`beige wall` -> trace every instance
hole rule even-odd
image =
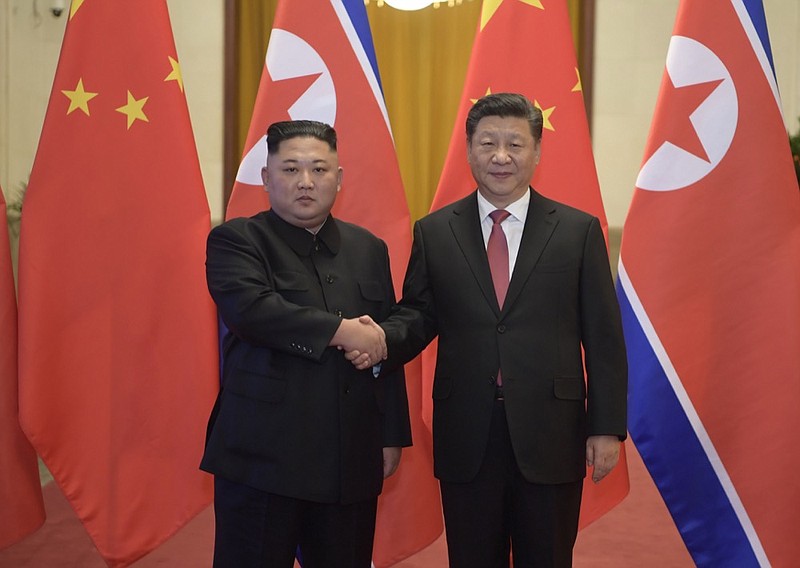
[[[12,198],[19,184],[28,179],[33,162],[54,76],[67,19],[67,10],[57,19],[49,10],[54,0],[0,0],[0,181],[7,198]],[[223,71],[223,2],[216,0],[168,0],[174,35],[205,184],[214,221],[222,218]]]
[[[679,0],[597,0],[597,18],[593,137],[599,176],[610,225],[620,227],[623,223],[632,193],[653,111],[677,7]],[[55,19],[49,11],[52,0],[0,0],[0,183],[8,196],[29,176],[54,74],[67,15]],[[222,217],[223,68],[223,3],[219,0],[168,0],[174,33],[207,192],[214,222]],[[794,131],[798,129],[797,117],[800,113],[800,2],[796,0],[764,0],[788,128]]]
[[[620,227],[624,222],[638,172],[663,72],[666,54],[679,2],[675,0],[597,0],[595,48],[595,73],[593,123],[593,144],[601,188],[610,226]],[[800,113],[800,2],[796,0],[764,0],[779,86],[782,94],[784,114],[787,128],[794,132],[798,129],[797,117]]]

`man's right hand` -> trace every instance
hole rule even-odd
[[[345,355],[358,369],[362,370],[378,364],[387,357],[387,351],[384,331],[368,316],[363,316],[359,318],[343,319],[339,327],[331,340],[329,344],[345,351]]]

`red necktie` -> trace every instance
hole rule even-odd
[[[493,223],[487,246],[487,254],[493,282],[499,305],[502,308],[506,295],[509,283],[509,256],[507,240],[501,224],[510,214],[507,210],[496,210],[489,214]]]
[[[501,224],[510,214],[507,210],[496,210],[489,214],[493,223],[487,246],[487,253],[490,269],[499,306],[502,308],[506,295],[509,283],[509,256],[507,240]],[[497,386],[502,386],[502,379],[500,370],[498,370],[496,382]]]

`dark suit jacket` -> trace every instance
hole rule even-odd
[[[272,493],[319,502],[349,503],[377,496],[382,488],[382,447],[411,445],[411,436],[403,370],[376,379],[371,370],[357,371],[338,349],[327,346],[342,319],[368,314],[378,322],[389,314],[394,298],[386,244],[362,228],[329,217],[317,235],[288,224],[270,210],[249,218],[234,219],[212,230],[207,242],[207,278],[209,289],[229,332],[225,338],[222,388],[209,422],[207,444],[201,468],[222,477]]]
[[[389,351],[386,370],[410,360],[438,334],[438,353],[433,387],[434,409],[433,423],[435,475],[447,482],[468,482],[477,474],[484,454],[493,406],[496,370],[502,369],[506,412],[514,453],[527,481],[548,484],[576,481],[585,476],[585,442],[588,435],[626,436],[627,364],[619,313],[605,243],[598,218],[546,198],[531,190],[531,199],[518,255],[502,312],[497,303],[480,226],[476,192],[418,221],[401,301],[392,317],[384,323]]]

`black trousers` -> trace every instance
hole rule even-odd
[[[215,513],[216,525],[214,559],[214,568],[292,568],[296,553],[299,548],[304,568],[369,568],[371,564],[377,502],[377,498],[346,505],[319,503],[275,495],[217,477],[215,481]]]
[[[473,481],[466,483],[440,483],[446,530],[450,568],[509,568],[509,555],[513,555],[513,568],[568,568],[572,566],[572,553],[577,534],[583,481],[554,485],[529,484],[523,477],[517,465],[511,445],[503,402],[499,399],[495,403],[488,445],[480,471]]]

